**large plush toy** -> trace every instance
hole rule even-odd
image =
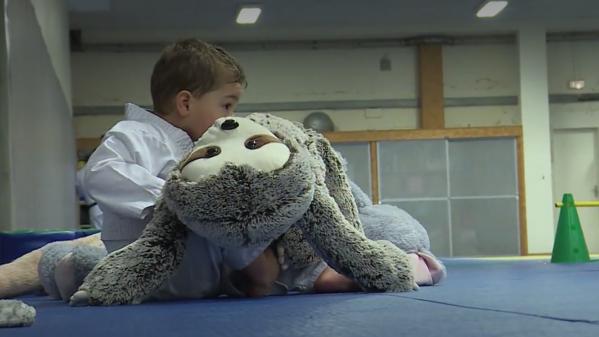
[[[73,304],[89,303],[103,305],[140,302],[156,291],[173,272],[185,254],[185,238],[188,229],[222,247],[259,246],[280,238],[290,263],[300,266],[321,257],[335,270],[355,280],[366,291],[410,291],[416,286],[410,261],[406,253],[388,241],[371,241],[363,234],[356,206],[341,161],[326,139],[319,134],[306,130],[286,120],[268,115],[256,114],[245,118],[220,118],[202,137],[190,155],[172,172],[163,189],[163,196],[157,203],[153,218],[137,241],[105,258],[88,276],[72,300]],[[242,165],[234,164],[241,159]]]
[[[153,218],[139,240],[107,257],[94,269],[73,299],[72,304],[101,304],[136,303],[146,298],[172,274],[185,253],[185,236],[191,231],[224,247],[259,246],[274,240],[284,253],[284,264],[300,268],[322,258],[334,269],[352,278],[366,291],[407,291],[415,288],[415,279],[420,284],[435,284],[446,274],[444,268],[429,251],[428,236],[420,224],[406,213],[392,206],[374,205],[356,185],[350,186],[340,158],[324,137],[289,121],[269,115],[254,114],[246,118],[219,119],[198,142],[191,154],[173,171],[156,206]],[[44,259],[50,266],[40,267],[40,271],[60,271],[64,253]],[[3,290],[0,281],[0,296]],[[4,294],[12,292],[4,289]]]

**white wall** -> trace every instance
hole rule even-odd
[[[599,41],[579,41],[577,42],[558,42],[548,43],[549,91],[553,94],[592,93],[599,93],[599,57],[597,56],[599,52]],[[581,90],[570,89],[568,86],[568,80],[585,79],[585,88]]]
[[[447,46],[443,48],[444,76],[444,91],[445,97],[477,97],[500,96],[511,96],[518,95],[518,57],[516,45],[508,44],[496,44],[492,45],[467,45]]]
[[[122,105],[126,102],[134,102],[145,105],[151,104],[150,87],[150,77],[153,66],[158,57],[159,53],[71,53],[73,100],[73,106],[99,106]]]
[[[509,44],[497,44],[493,45],[474,45],[446,46],[443,50],[444,74],[444,96],[458,98],[465,97],[501,97],[518,95],[518,63],[516,46]],[[446,127],[472,127],[510,125],[519,125],[521,121],[519,110],[516,106],[476,106],[472,107],[445,107]]]
[[[394,48],[327,50],[242,51],[233,53],[243,65],[248,75],[249,85],[241,103],[296,102],[337,100],[416,99],[416,52],[413,47]],[[72,53],[73,106],[121,106],[126,101],[150,106],[149,81],[152,67],[159,53],[96,53]],[[519,92],[517,54],[516,46],[511,44],[483,45],[445,46],[443,52],[445,97],[494,97],[517,96]],[[551,42],[547,45],[548,57],[549,93],[554,94],[573,94],[599,92],[599,41],[577,41],[573,42]],[[417,108],[394,108],[375,111],[355,110],[329,111],[339,130],[402,128],[412,128],[418,125]],[[513,125],[521,124],[518,107],[509,105],[502,106],[446,107],[446,127]],[[94,118],[76,117],[78,137],[95,137],[111,126],[120,117]],[[392,70],[384,73],[378,69],[379,59],[386,54],[392,60]],[[579,91],[567,88],[568,81],[579,78],[586,79],[586,87]],[[311,111],[291,111],[280,113],[287,117],[300,120]],[[93,125],[87,125],[87,120],[93,120]]]
[[[241,103],[256,103],[402,99],[417,99],[416,49],[411,47],[392,48],[325,50],[241,51],[232,53],[239,59],[247,73],[249,85]],[[72,53],[73,93],[74,106],[121,106],[125,102],[133,102],[143,105],[151,105],[149,82],[152,67],[159,53],[96,53]],[[446,97],[479,97],[516,96],[518,92],[518,78],[515,45],[478,45],[474,46],[452,46],[444,48],[444,73]],[[418,114],[416,108],[398,108],[323,111],[330,114],[338,130],[385,129],[418,128]],[[486,107],[446,107],[446,127],[508,125],[520,124],[517,106],[490,106]],[[75,118],[78,137],[97,137],[114,123],[119,117],[112,116],[104,118],[80,116]],[[302,120],[310,111],[284,111],[277,114],[296,120]],[[386,55],[392,62],[392,71],[379,71],[379,59]]]

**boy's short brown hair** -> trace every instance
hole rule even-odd
[[[154,108],[159,113],[166,113],[170,111],[173,97],[182,90],[189,90],[194,96],[198,97],[227,83],[239,83],[244,86],[247,84],[243,70],[237,61],[227,52],[223,49],[197,39],[185,39],[168,46],[163,51],[153,70],[151,78],[151,92]]]

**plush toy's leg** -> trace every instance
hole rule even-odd
[[[62,299],[68,301],[82,283],[84,278],[107,253],[105,247],[87,246],[77,246],[68,254],[60,260],[56,266],[54,273],[55,282]]]
[[[362,232],[347,223],[335,201],[328,194],[324,186],[317,186],[312,204],[304,219],[298,223],[305,237],[319,254],[336,271],[354,279],[366,291],[409,291],[417,288],[414,279],[411,263],[406,253],[388,241],[372,241],[366,238]]]
[[[110,254],[99,263],[85,279],[83,284],[71,298],[70,304],[75,306],[88,305],[105,305],[138,303],[145,299],[163,284],[171,275],[183,258],[186,233],[186,229],[168,209],[162,200],[159,200],[154,211],[154,216],[138,240],[127,246]]]
[[[60,241],[51,243],[43,247],[43,254],[38,267],[38,271],[41,283],[46,293],[52,298],[57,299],[61,299],[60,292],[55,279],[56,268],[60,261],[72,252],[74,245],[69,241]]]

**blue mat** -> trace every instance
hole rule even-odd
[[[72,308],[61,302],[49,300],[45,297],[29,297],[23,299],[38,309],[37,319],[32,327],[22,328],[0,329],[0,336],[119,336],[300,336],[496,336],[599,336],[599,263],[568,265],[556,265],[541,261],[508,261],[448,260],[449,279],[440,286],[423,288],[411,293],[294,295],[259,299],[223,299],[152,303],[133,306]]]

